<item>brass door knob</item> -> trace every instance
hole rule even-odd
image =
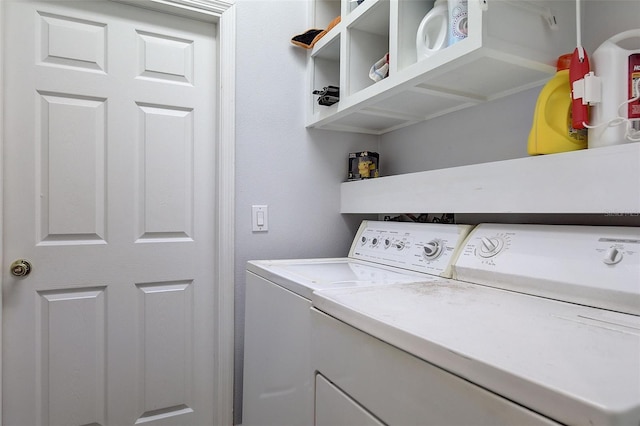
[[[18,259],[11,264],[10,269],[12,275],[18,277],[24,277],[30,274],[32,268],[31,263],[26,260],[22,259]]]

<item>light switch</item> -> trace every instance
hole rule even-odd
[[[268,231],[268,205],[252,205],[252,230],[255,232],[264,232]]]

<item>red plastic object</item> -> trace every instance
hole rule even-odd
[[[576,99],[573,88],[574,82],[583,79],[590,71],[589,59],[585,50],[580,48],[576,48],[573,53],[569,70],[569,78],[571,87],[572,103],[572,127],[577,130],[585,128],[584,123],[589,124],[589,106],[584,102],[582,97]],[[580,60],[580,52],[583,56],[584,59]]]

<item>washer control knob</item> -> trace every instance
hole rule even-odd
[[[366,244],[367,240],[367,237],[363,236],[361,238],[361,243],[362,245]]]
[[[396,249],[400,251],[404,249],[405,247],[405,243],[402,241],[398,241],[395,245]]]
[[[480,257],[487,258],[492,257],[498,254],[503,248],[504,244],[501,238],[497,237],[487,238],[489,237],[482,237],[479,245],[479,249],[477,252]]]
[[[623,255],[617,248],[613,247],[611,247],[607,252],[604,257],[603,262],[608,265],[613,265],[618,263],[622,260],[623,256]]]
[[[385,248],[389,248],[391,245],[391,240],[388,238],[386,238],[384,242],[384,244]]]
[[[424,245],[423,250],[423,255],[426,259],[431,260],[438,258],[442,252],[442,248],[441,243],[437,240],[433,240]]]
[[[377,246],[379,242],[379,239],[376,237],[375,236],[372,240],[372,244],[373,246]]]

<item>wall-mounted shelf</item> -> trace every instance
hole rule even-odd
[[[341,213],[369,213],[380,214],[446,212],[457,213],[562,213],[618,215],[640,215],[640,142],[608,147],[465,166],[351,182],[341,183]]]
[[[381,134],[428,119],[543,84],[555,73],[555,63],[559,55],[573,51],[575,44],[575,5],[571,1],[511,0],[468,0],[469,34],[467,38],[438,52],[431,57],[418,60],[416,52],[416,32],[422,18],[433,6],[433,0],[366,0],[358,6],[354,0],[314,0],[313,24],[317,28],[324,28],[339,14],[342,21],[318,42],[309,55],[309,109],[307,127],[374,134]],[[330,107],[319,106],[311,92],[329,85],[340,86],[340,102]],[[369,79],[369,68],[387,52],[391,55],[389,77],[378,82]],[[550,14],[558,24],[553,29],[546,19]]]

